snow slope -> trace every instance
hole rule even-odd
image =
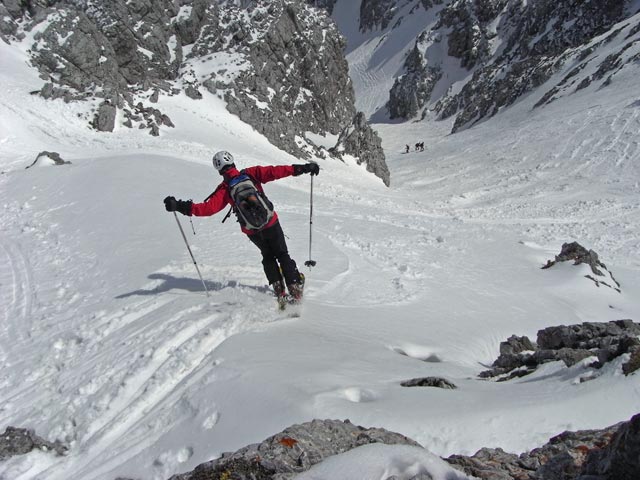
[[[27,93],[41,85],[19,48],[1,43],[0,64],[0,178],[0,299],[4,316],[0,332],[0,426],[30,427],[46,439],[62,439],[71,449],[65,458],[37,452],[0,463],[0,479],[161,479],[278,432],[290,424],[317,418],[348,418],[357,425],[386,427],[412,437],[436,455],[471,454],[484,445],[519,452],[539,445],[565,429],[597,428],[623,420],[640,410],[640,377],[621,375],[622,357],[598,372],[581,365],[549,364],[533,375],[505,383],[485,382],[475,376],[497,357],[499,342],[514,334],[532,337],[545,326],[640,317],[639,105],[637,70],[631,70],[611,89],[590,88],[531,113],[532,97],[479,126],[453,136],[445,123],[378,125],[393,178],[390,190],[359,166],[324,160],[314,188],[313,270],[307,270],[307,294],[299,319],[280,314],[266,288],[258,253],[233,222],[219,224],[222,216],[193,219],[195,236],[186,217],[180,217],[212,296],[206,298],[172,215],[163,210],[163,196],[204,199],[220,181],[208,160],[216,149],[231,149],[240,165],[296,163],[226,111],[219,99],[162,98],[161,105],[178,126],[156,138],[128,129],[104,135],[87,130],[79,105],[44,101]],[[365,461],[372,479],[427,470],[445,479],[445,467],[426,454],[376,446],[328,462],[302,478],[331,478]],[[309,176],[268,183],[267,192],[277,207],[294,258],[301,267],[308,253]],[[622,285],[622,293],[594,286],[581,267],[562,265],[543,271],[539,267],[559,252],[562,242],[575,240],[597,251]],[[444,376],[459,389],[403,388],[399,382],[419,376]],[[41,150],[57,151],[72,165],[24,169]],[[405,144],[424,139],[426,151],[403,154]],[[367,460],[385,455],[390,461],[387,469]]]
[[[384,31],[377,29],[364,32],[359,31],[360,3],[348,0],[337,0],[332,15],[339,29],[347,39],[346,57],[349,63],[349,72],[356,94],[356,109],[362,111],[369,117],[373,116],[383,121],[387,119],[386,104],[389,99],[389,92],[396,78],[403,74],[404,64],[407,52],[414,47],[416,37],[436,23],[438,14],[446,5],[436,6],[427,12],[415,2],[407,2],[400,6],[395,14],[394,19]]]

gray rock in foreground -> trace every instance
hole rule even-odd
[[[472,456],[453,455],[445,460],[454,467],[479,479],[500,480],[638,480],[640,471],[640,414],[630,420],[606,428],[562,433],[552,438],[544,446],[519,455],[492,448],[483,448]],[[221,458],[200,465],[190,472],[173,476],[170,480],[248,479],[259,480],[288,480],[327,458],[367,444],[376,443],[419,446],[416,442],[402,435],[377,428],[365,428],[353,425],[349,421],[325,420],[314,420],[303,424],[292,426],[260,443],[243,448],[234,453],[225,453]],[[415,479],[431,478],[419,476]]]
[[[595,449],[590,452],[578,480],[637,480],[640,476],[640,414],[635,416],[628,422],[624,422],[612,437],[610,442],[603,449]]]
[[[0,437],[0,460],[6,460],[14,456],[26,454],[36,449],[54,452],[59,455],[63,455],[67,452],[67,447],[58,442],[53,443],[45,440],[38,436],[31,430],[21,428],[17,428],[9,426]]]
[[[574,432],[565,432],[553,438],[544,446],[519,455],[508,453],[500,449],[483,448],[472,457],[453,455],[445,460],[455,467],[480,479],[496,480],[637,480],[640,476],[640,415],[635,415],[632,419],[601,430],[586,430]]]
[[[365,428],[354,425],[350,421],[326,420],[314,420],[306,423],[292,426],[258,444],[251,445],[241,449],[234,453],[225,453],[218,459],[200,465],[190,472],[173,476],[170,480],[193,480],[227,478],[232,479],[289,479],[331,456],[343,453],[363,445],[374,443],[381,443],[391,445],[403,445],[420,446],[418,443],[402,435],[379,428]]]

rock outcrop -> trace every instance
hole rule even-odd
[[[504,0],[487,0],[483,2],[455,2],[442,14],[442,27],[452,28],[452,32],[449,36],[450,55],[461,58],[461,65],[466,68],[480,66],[458,94],[444,98],[436,107],[443,119],[456,114],[453,132],[457,131],[498,112],[501,108],[511,105],[523,95],[539,87],[563,66],[571,51],[610,29],[616,23],[623,19],[624,3],[618,0],[588,0],[577,5],[572,2],[559,2],[548,0],[536,2],[511,2],[507,5]],[[505,47],[491,56],[488,46],[490,36],[498,36]],[[501,26],[494,32],[488,30],[488,25],[494,25],[499,13]],[[469,8],[474,8],[476,23],[470,22],[469,18],[475,18]]]
[[[401,382],[401,386],[406,387],[431,387],[445,389],[457,389],[457,386],[450,381],[446,379],[438,377],[421,377],[408,380]]]
[[[397,8],[396,4],[399,3],[395,0],[362,0],[360,4],[360,31],[364,32],[379,28],[383,30],[387,27],[395,15]]]
[[[427,66],[420,48],[420,38],[407,57],[404,66],[406,73],[395,80],[392,88],[387,106],[389,113],[391,119],[401,118],[408,119],[416,116],[423,106],[425,106],[429,100],[434,87],[442,75],[442,71],[440,67],[433,67]]]
[[[630,421],[622,423],[605,447],[590,451],[578,480],[630,480],[637,479],[640,474],[640,415],[635,415]]]
[[[619,71],[638,61],[637,43],[640,38],[640,24],[632,7],[638,7],[630,0],[586,0],[581,2],[546,0],[532,2],[505,0],[368,0],[361,3],[360,30],[365,33],[380,30],[379,42],[381,50],[387,48],[395,33],[399,41],[406,42],[406,36],[419,20],[407,18],[412,15],[419,15],[429,23],[418,34],[390,91],[387,108],[390,118],[414,119],[421,112],[425,117],[430,110],[440,119],[455,117],[452,132],[460,131],[496,114],[541,87],[557,73],[566,68],[570,72],[556,84],[545,85],[537,106],[545,105],[566,94],[574,93],[594,83],[600,88],[610,85]],[[614,51],[603,55],[599,48],[611,43],[617,41]]]
[[[445,459],[450,464],[479,479],[498,480],[636,480],[640,472],[640,415],[635,415],[631,420],[600,430],[586,430],[574,432],[565,432],[551,439],[546,445],[520,455],[505,452],[501,449],[483,448],[471,457],[455,455]]]
[[[29,166],[25,167],[27,169],[32,167],[42,158],[48,158],[55,165],[66,165],[72,163],[69,161],[65,161],[58,152],[43,151],[38,154],[33,162]]]
[[[501,480],[636,480],[640,467],[640,414],[630,420],[602,429],[564,432],[552,438],[544,446],[518,455],[493,448],[483,448],[472,456],[453,455],[444,459],[453,467],[478,479]],[[170,480],[235,479],[287,480],[332,456],[372,443],[381,443],[389,445],[408,445],[420,447],[418,443],[402,435],[379,428],[365,428],[353,425],[349,421],[315,420],[302,424],[292,426],[258,444],[247,446],[233,453],[225,453],[220,458],[200,465],[190,472],[173,476]],[[418,476],[416,480],[428,477]]]
[[[207,478],[245,478],[286,480],[294,477],[299,473],[307,470],[312,466],[333,455],[340,454],[360,446],[375,443],[420,446],[418,443],[402,435],[378,428],[365,428],[354,425],[350,421],[324,420],[314,420],[307,423],[292,426],[260,443],[245,447],[234,453],[226,453],[216,460],[199,465],[193,472],[172,476],[170,480],[195,480]]]
[[[124,127],[144,129],[154,136],[175,125],[156,105],[160,97],[181,94],[197,102],[208,91],[225,99],[228,110],[252,126],[276,146],[300,158],[309,158],[316,149],[305,140],[305,133],[337,135],[352,124],[356,115],[354,95],[344,54],[345,41],[324,9],[315,6],[332,9],[335,1],[310,2],[303,0],[255,0],[247,2],[192,0],[174,1],[118,0],[107,2],[90,2],[78,0],[51,0],[35,2],[3,1],[0,13],[0,34],[5,41],[16,42],[33,32],[33,42],[27,46],[33,64],[39,71],[44,82],[39,94],[48,99],[61,99],[66,102],[99,99],[88,121],[98,131],[114,131],[117,121]],[[373,162],[368,170],[388,181],[384,155],[375,142],[358,144],[360,162]]]
[[[640,325],[630,320],[618,320],[604,323],[588,322],[576,325],[551,327],[539,330],[535,344],[526,337],[513,336],[500,344],[500,356],[493,364],[491,369],[480,374],[480,378],[495,378],[502,381],[530,374],[541,364],[562,360],[567,366],[572,366],[587,358],[594,358],[589,367],[599,369],[606,363],[624,354],[630,354],[632,359],[636,359],[640,352]],[[633,372],[631,360],[623,366],[624,373],[629,374]],[[584,376],[585,381],[593,378],[593,376]]]
[[[573,261],[575,265],[585,264],[589,266],[593,275],[589,274],[584,276],[594,282],[598,287],[601,285],[611,288],[621,293],[621,285],[607,268],[605,264],[600,261],[597,253],[592,250],[588,250],[576,242],[563,243],[560,254],[555,257],[555,260],[550,260],[541,268],[546,269],[551,268],[559,262]]]
[[[312,6],[319,8],[324,9],[331,15],[333,12],[334,7],[337,0],[307,0],[307,3]]]
[[[47,452],[52,452],[58,455],[63,455],[67,452],[67,447],[58,442],[49,442],[36,435],[34,431],[26,429],[8,426],[0,437],[0,461],[19,455],[23,455],[34,450],[41,450]]]
[[[371,172],[382,179],[386,186],[390,186],[390,173],[386,164],[381,142],[380,138],[377,134],[367,123],[363,113],[359,112],[354,118],[352,124],[348,126],[341,132],[336,146],[329,151],[339,156],[350,155],[356,158],[358,164],[365,163],[367,171]]]
[[[247,30],[263,22],[261,40],[248,42],[244,53],[249,65],[234,81],[232,88],[226,90],[225,95],[229,111],[251,125],[266,136],[273,144],[301,158],[309,157],[301,145],[305,132],[339,134],[342,129],[351,122],[355,114],[354,95],[348,72],[348,66],[343,54],[345,41],[327,16],[298,2],[270,2],[271,15],[262,19],[260,9],[249,9],[254,16],[243,30]],[[213,91],[218,90],[207,83],[206,87]]]

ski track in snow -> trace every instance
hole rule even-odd
[[[6,327],[6,339],[16,339],[28,332],[31,319],[33,295],[32,288],[33,283],[31,270],[26,257],[17,245],[8,242],[4,242],[0,238],[0,246],[4,258],[0,265],[0,282],[2,299],[2,304],[6,305],[3,325]]]

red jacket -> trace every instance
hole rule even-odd
[[[229,193],[227,181],[241,174],[236,168],[232,167],[224,173],[224,181],[220,183],[212,195],[204,203],[193,203],[192,207],[191,214],[197,216],[211,216],[221,211],[228,205],[233,205],[233,201]],[[254,179],[256,183],[256,187],[259,191],[264,192],[262,184],[272,181],[294,175],[294,169],[292,165],[285,166],[255,166],[244,169],[245,172]],[[275,212],[269,223],[263,228],[267,228],[275,224],[279,219]],[[250,230],[240,227],[245,234],[250,235],[257,233],[255,230]]]

